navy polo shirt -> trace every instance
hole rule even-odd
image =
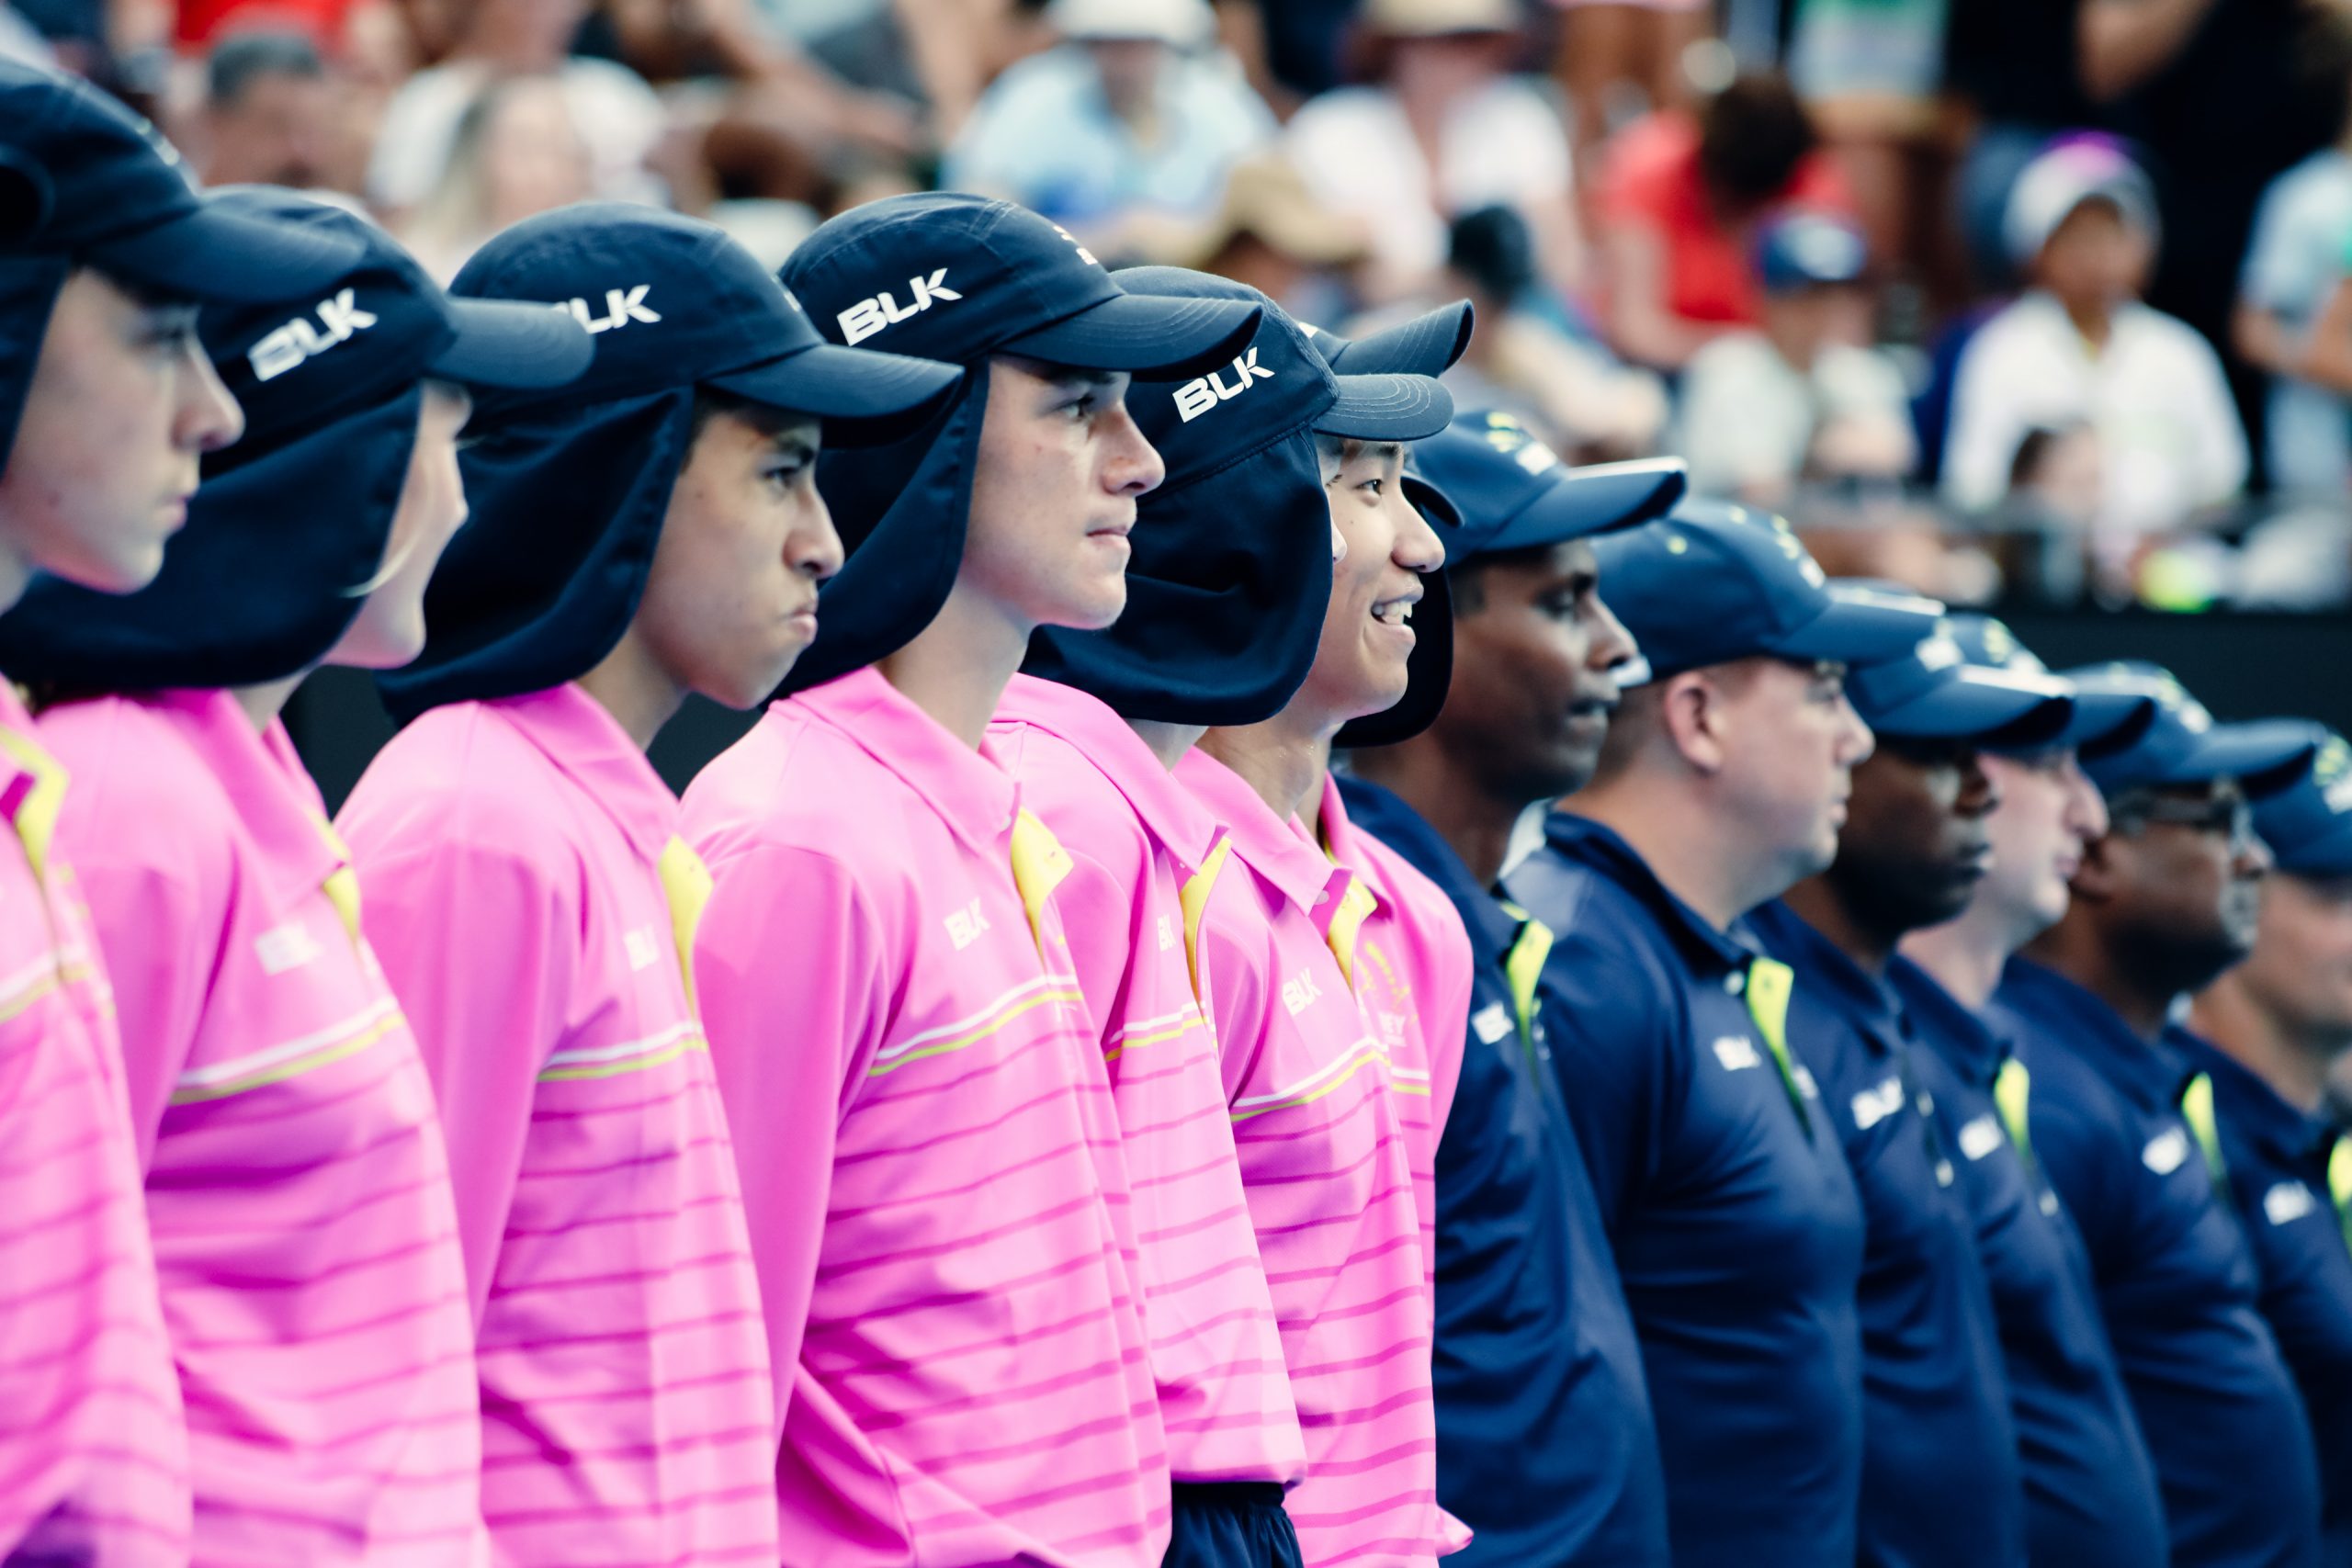
[[[1857,1301],[1861,1337],[1865,1453],[1859,1515],[1858,1562],[1894,1568],[2020,1568],[2025,1560],[2022,1483],[1993,1305],[1965,1209],[1956,1191],[1956,1159],[1935,1118],[1932,1096],[1922,1084],[1908,1028],[1894,994],[1785,905],[1774,900],[1746,918],[1766,950],[1796,971],[1787,1034],[1792,1048],[1815,1072],[1826,1111],[1852,1169],[1865,1217],[1865,1252]]]
[[[2233,1058],[2186,1030],[2174,1030],[2166,1035],[2196,1069],[2209,1074],[2230,1189],[2262,1276],[2260,1305],[2301,1393],[2314,1435],[2323,1486],[2324,1559],[2330,1568],[2352,1566],[2352,1255],[2329,1181],[2329,1162],[2340,1134],[2299,1111]]]
[[[2235,1213],[2219,1195],[2205,1159],[2178,1107],[2193,1071],[2177,1050],[2141,1039],[2100,999],[2049,968],[2012,959],[1994,1001],[2014,1031],[2032,1079],[2030,1143],[2082,1235],[2111,1343],[2154,1459],[2165,1499],[2174,1568],[2310,1568],[2317,1562],[2320,1506],[2316,1464],[2300,1396],[2259,1307],[2259,1275]]]
[[[2032,1086],[2007,1035],[1955,998],[1922,968],[1897,956],[1887,976],[1923,1048],[1917,1060],[1960,1173],[1956,1190],[1973,1213],[1978,1251],[1991,1291],[2006,1367],[2024,1483],[2029,1561],[2073,1568],[2143,1568],[2165,1562],[2168,1539],[2156,1476],[2099,1314],[2086,1255],[2070,1217],[2012,1119],[2030,1114]]]
[[[1476,1533],[1471,1545],[1448,1563],[1520,1568],[1645,1568],[1668,1562],[1665,1491],[1639,1347],[1571,1122],[1549,1067],[1552,998],[1531,972],[1516,989],[1510,968],[1514,949],[1539,960],[1547,934],[1508,913],[1435,831],[1393,792],[1354,778],[1339,782],[1351,823],[1381,839],[1447,893],[1463,917],[1475,956],[1470,1018],[1460,1076],[1436,1157],[1436,1318],[1433,1359],[1439,1502]]]
[[[1785,1004],[1787,970],[1713,927],[1668,892],[1623,839],[1596,822],[1555,812],[1542,850],[1505,880],[1512,899],[1555,932],[1544,974],[1556,992],[1552,1060],[1617,1258],[1644,1357],[1666,1477],[1669,1531],[1676,1568],[1815,1568],[1854,1562],[1862,1447],[1860,1337],[1854,1302],[1862,1257],[1863,1216],[1843,1151],[1809,1072],[1784,1060],[1747,1004],[1752,975],[1776,1030],[1772,996]]]

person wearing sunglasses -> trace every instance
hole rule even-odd
[[[2104,1321],[2158,1474],[2175,1568],[2316,1563],[2320,1491],[2309,1424],[2293,1380],[2259,1308],[2259,1271],[2227,1196],[2214,1121],[2212,1080],[2163,1037],[2175,1004],[2244,960],[2253,945],[2270,855],[2253,833],[2248,800],[2291,784],[2312,762],[2312,733],[2302,724],[2218,724],[2165,671],[2129,663],[2095,671],[2101,680],[2139,679],[2156,703],[2144,728],[2084,749],[2083,767],[2106,797],[2109,830],[2085,846],[2064,917],[2009,964],[1994,998],[1994,1016],[2013,1027],[2034,1084],[2028,1126],[2032,1148],[2083,1235]]]

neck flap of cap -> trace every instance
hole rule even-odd
[[[62,255],[35,254],[0,259],[0,475],[5,473],[51,318],[60,292],[73,267],[72,260]]]
[[[1313,435],[1296,429],[1180,489],[1151,491],[1140,501],[1127,577],[1127,606],[1114,626],[1100,632],[1043,627],[1033,637],[1024,671],[1091,693],[1127,718],[1175,724],[1232,726],[1260,722],[1281,711],[1305,680],[1316,654],[1332,581],[1329,513]]]
[[[544,690],[577,679],[595,667],[625,635],[640,602],[670,499],[691,444],[694,389],[684,386],[589,408],[524,416],[484,433],[460,457],[470,517],[442,558],[426,594],[427,647],[418,661],[379,677],[379,690],[394,718],[403,723],[434,706]]]
[[[423,396],[422,386],[411,384],[362,411],[305,433],[220,473],[212,462],[153,582],[133,594],[113,596],[50,579],[40,580],[0,621],[0,666],[17,679],[67,694],[254,684],[298,674],[323,660],[356,618],[381,566],[408,472]]]
[[[817,479],[846,551],[844,566],[820,592],[818,637],[796,663],[777,696],[808,689],[872,664],[906,646],[933,621],[954,587],[962,562],[973,479],[988,400],[989,368],[983,360],[968,368],[963,389],[942,417],[905,441],[879,446],[827,450],[820,456]]]

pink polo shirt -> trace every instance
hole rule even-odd
[[[47,752],[14,689],[0,681],[0,813],[8,826],[0,851],[0,1562],[89,1564],[93,1568],[176,1568],[189,1561],[190,1509],[186,1427],[161,1311],[134,1145],[124,1104],[112,1010],[77,881],[55,841],[59,812],[69,793],[65,772]]]
[[[1414,1175],[1426,1264],[1434,1270],[1434,1157],[1460,1073],[1473,980],[1473,960],[1466,932],[1453,902],[1433,882],[1377,839],[1351,829],[1336,782],[1326,773],[1316,834],[1331,861],[1355,873],[1375,899],[1358,933],[1358,949],[1369,964],[1357,977],[1357,995],[1383,1037],[1430,1066],[1431,1093],[1398,1101]]]
[[[1033,808],[1071,856],[1072,869],[1053,894],[1080,988],[1100,1032],[1133,1190],[1147,1329],[1174,1479],[1295,1483],[1306,1461],[1276,1324],[1240,1179],[1214,1033],[1201,1010],[1186,907],[1203,903],[1228,858],[1221,828],[1117,713],[1094,696],[1065,685],[1016,675],[997,711],[989,744]]]
[[[258,730],[228,691],[177,691],[68,703],[46,714],[42,729],[78,782],[60,818],[58,843],[78,866],[119,1009],[131,1126],[141,1163],[164,1310],[186,1406],[195,1496],[194,1562],[467,1564],[480,1560],[479,1455],[471,1346],[445,1147],[414,1042],[360,931],[354,880],[282,726]]]
[[[1430,1376],[1432,1300],[1415,1176],[1418,1134],[1430,1126],[1430,1064],[1417,1033],[1381,1016],[1380,964],[1360,940],[1376,902],[1349,869],[1333,864],[1295,823],[1279,818],[1240,775],[1197,750],[1180,763],[1175,774],[1229,829],[1236,866],[1220,878],[1202,924],[1202,962],[1214,976],[1213,1006],[1238,1158],[1277,1314],[1306,1446],[1308,1475],[1286,1500],[1307,1563],[1422,1564],[1466,1541],[1466,1533],[1437,1506]]]
[[[727,1128],[682,965],[707,880],[676,833],[677,803],[633,741],[594,699],[571,684],[517,697],[436,707],[410,725],[377,757],[340,818],[367,886],[367,926],[416,1031],[456,1159],[458,1226],[479,1340],[483,1507],[499,1561],[523,1565],[775,1563],[778,1556],[770,1472],[775,1412],[756,1286]]]
[[[1014,781],[867,669],[774,705],[751,734],[707,767],[686,793],[686,824],[716,882],[695,965],[724,1095],[741,1123],[760,1129],[737,1145],[786,1412],[776,1480],[783,1533],[794,1566],[1023,1564],[1050,1568],[1157,1563],[1169,1536],[1167,1460],[1133,1274],[1128,1186],[1108,1080],[1051,895],[1072,863],[1021,800]]]

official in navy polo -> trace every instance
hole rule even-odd
[[[1783,522],[1740,508],[1687,502],[1665,521],[1600,541],[1595,549],[1611,605],[1642,648],[1648,679],[1630,682],[1590,783],[1547,819],[1543,847],[1504,879],[1513,900],[1555,932],[1544,976],[1557,989],[1551,1058],[1617,1258],[1653,1398],[1677,1568],[1816,1568],[1855,1562],[1855,1514],[1862,1460],[1860,1356],[1854,1295],[1862,1260],[1863,1215],[1835,1125],[1784,1033],[1792,976],[1736,934],[1738,917],[1830,863],[1854,767],[1872,742],[1843,694],[1846,666],[1897,657],[1933,628],[1933,606],[1832,588]]]
[[[1828,1121],[1842,1143],[1862,1200],[1867,1236],[1858,1300],[1862,1348],[1864,1447],[1857,1562],[1891,1568],[2021,1568],[2025,1561],[2024,1495],[1992,1300],[1957,1183],[1959,1156],[1937,1118],[1928,1066],[1884,973],[1902,935],[1958,916],[1991,864],[1987,820],[2000,801],[1982,759],[1989,749],[2047,744],[2070,722],[2073,698],[2047,678],[1973,668],[1942,626],[1901,658],[1853,671],[1848,695],[1877,738],[1874,751],[1857,767],[1835,862],[1748,917],[1765,949],[1796,972],[1788,1031],[1792,1048],[1820,1081]]]
[[[1996,1317],[2022,1472],[2028,1562],[2080,1568],[2140,1568],[2166,1562],[2167,1538],[2156,1475],[2104,1327],[2083,1243],[2033,1153],[2028,1125],[2033,1085],[2009,1033],[1985,1008],[2010,955],[2065,914],[2068,879],[2108,822],[2100,795],[2076,763],[2076,749],[2145,724],[2154,702],[2144,691],[2067,681],[2075,706],[2067,732],[2034,750],[1981,752],[1979,763],[2000,798],[1984,821],[1992,861],[1959,919],[1910,932],[1886,975],[1923,1049],[1917,1059],[1970,1212]],[[1961,614],[1947,624],[1972,664],[2042,675],[2045,668],[1996,620]]]
[[[2010,963],[1994,1000],[2019,1032],[2019,1053],[2032,1075],[2031,1145],[2083,1235],[2108,1332],[2158,1472],[2176,1568],[2306,1568],[2318,1561],[2319,1487],[2312,1443],[2300,1395],[2258,1304],[2259,1276],[2241,1223],[2223,1193],[2217,1145],[2197,1137],[2192,1124],[2211,1125],[2211,1082],[2161,1037],[2174,1006],[2243,959],[2253,942],[2268,854],[2252,833],[2247,799],[2308,771],[2313,744],[2301,724],[2220,725],[2165,672],[2151,665],[2102,666],[2106,679],[2143,679],[2156,706],[2139,736],[2085,748],[2085,768],[2105,796],[2109,830],[2086,847],[2065,917]]]
[[[1471,413],[1414,449],[1413,462],[1460,512],[1446,567],[1453,619],[1453,670],[1436,720],[1421,734],[1394,745],[1353,751],[1340,786],[1351,822],[1376,835],[1448,894],[1469,933],[1474,961],[1472,1006],[1459,1079],[1436,1158],[1434,1385],[1440,1504],[1476,1532],[1470,1547],[1448,1562],[1464,1568],[1616,1568],[1668,1562],[1664,1487],[1639,1348],[1573,1125],[1547,1062],[1558,998],[1538,981],[1551,931],[1497,897],[1510,829],[1526,809],[1580,787],[1590,775],[1618,694],[1614,671],[1634,654],[1632,639],[1604,604],[1590,536],[1651,520],[1679,500],[1686,481],[1679,460],[1568,468],[1506,414]]]
[[[2323,1561],[2331,1568],[2352,1564],[2352,1138],[2321,1119],[2327,1072],[2352,1046],[2352,747],[2332,733],[2323,739],[2312,773],[2301,784],[2255,803],[2253,825],[2276,861],[2265,888],[2253,953],[2196,998],[2188,1030],[2177,1034],[2191,1062],[2210,1077],[2226,1178],[2261,1273],[2261,1306],[2301,1391],[2316,1441],[2323,1494]]]

